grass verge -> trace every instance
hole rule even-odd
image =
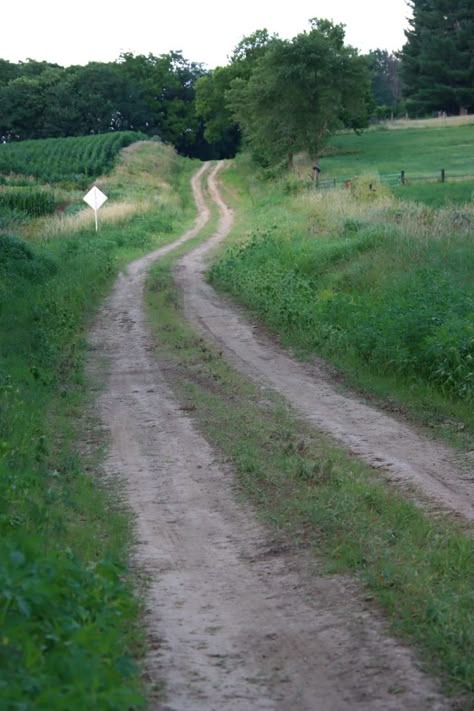
[[[145,705],[140,673],[134,661],[143,646],[138,626],[139,608],[127,567],[129,547],[133,539],[133,520],[123,504],[116,484],[100,480],[100,454],[105,444],[103,435],[86,422],[87,454],[79,452],[75,444],[78,437],[77,421],[82,418],[90,393],[83,377],[87,325],[112,283],[121,265],[180,234],[195,216],[188,185],[193,163],[177,158],[170,149],[155,144],[145,157],[142,148],[130,154],[119,172],[132,197],[146,195],[148,207],[144,212],[105,222],[96,235],[92,222],[80,222],[58,231],[55,227],[58,218],[20,225],[16,234],[0,234],[0,707],[7,709],[72,709],[132,709]],[[109,187],[119,197],[123,187],[110,176]],[[153,181],[151,176],[154,159],[161,165]]]
[[[324,356],[343,372],[349,383],[383,398],[389,409],[401,410],[413,420],[429,426],[430,432],[467,449],[474,448],[474,412],[472,405],[474,382],[474,295],[471,276],[474,260],[472,233],[474,216],[471,205],[434,210],[415,203],[400,204],[382,187],[370,193],[363,178],[349,191],[333,191],[327,194],[288,194],[286,180],[265,184],[254,180],[244,160],[222,173],[228,199],[238,206],[236,223],[225,248],[209,272],[213,285],[230,293],[262,320],[285,344],[295,348],[304,357]]]
[[[356,575],[374,597],[374,604],[383,610],[396,634],[415,645],[427,669],[440,677],[445,691],[462,696],[463,709],[474,703],[474,643],[472,583],[473,557],[472,542],[460,526],[441,518],[434,520],[379,480],[381,475],[338,450],[330,440],[296,419],[278,396],[254,387],[229,368],[216,351],[190,329],[180,314],[179,299],[170,273],[175,256],[166,258],[153,267],[147,282],[147,300],[149,317],[156,334],[156,352],[175,391],[206,437],[234,465],[240,485],[264,517],[284,535],[290,536],[309,546],[314,546],[318,556],[325,556],[329,571],[348,572]]]

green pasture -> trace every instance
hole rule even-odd
[[[393,194],[398,200],[420,202],[434,208],[446,206],[452,203],[460,205],[473,202],[474,196],[474,180],[449,180],[444,183],[438,182],[408,182],[404,185],[399,185],[392,187]]]
[[[449,127],[409,128],[401,130],[379,129],[368,130],[359,135],[352,133],[342,133],[335,136],[330,140],[326,154],[320,159],[321,178],[349,179],[358,175],[374,175],[399,173],[404,170],[409,181],[418,178],[428,178],[436,180],[440,177],[441,169],[445,169],[448,182],[450,177],[474,177],[474,124]]]

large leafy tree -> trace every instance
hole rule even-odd
[[[415,110],[420,112],[435,111],[445,111],[451,113],[466,113],[474,110],[474,11],[472,0],[407,0],[413,11],[409,29],[406,33],[407,41],[401,53],[402,64],[401,68],[405,94]]]
[[[158,134],[162,140],[174,144],[179,152],[198,156],[202,135],[202,123],[194,113],[195,82],[205,72],[200,64],[187,61],[179,51],[158,56],[125,54],[115,63],[92,62],[85,66],[61,67],[31,60],[25,63],[14,64],[0,60],[0,136],[5,140],[80,135],[127,129],[139,130],[151,135]]]
[[[196,84],[196,113],[205,122],[204,136],[208,141],[219,145],[221,154],[225,157],[230,157],[234,155],[240,144],[240,128],[232,113],[227,100],[227,95],[234,80],[238,79],[248,81],[257,62],[277,39],[276,35],[270,35],[267,29],[260,29],[242,39],[235,48],[231,56],[229,64],[224,67],[218,67],[198,80]]]
[[[329,136],[343,126],[357,128],[366,125],[369,90],[369,74],[366,60],[354,49],[344,45],[344,28],[329,21],[316,19],[311,21],[311,30],[298,35],[292,40],[275,40],[256,64],[248,80],[238,79],[232,82],[228,97],[231,108],[256,159],[263,164],[272,164],[286,157],[291,167],[294,152],[306,151],[317,161]]]
[[[195,82],[205,73],[201,64],[187,61],[180,52],[173,51],[162,55],[134,55],[130,53],[123,54],[119,66],[121,75],[126,78],[127,89],[120,107],[120,115],[128,118],[126,123],[134,123],[134,128],[149,133],[156,133],[163,140],[174,144],[179,151],[186,153],[188,148],[194,141],[199,129],[199,124],[194,110]]]

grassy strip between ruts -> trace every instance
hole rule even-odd
[[[106,293],[121,265],[180,234],[195,216],[188,185],[193,163],[178,158],[171,149],[156,145],[129,153],[128,196],[149,198],[148,208],[117,220],[103,221],[97,235],[90,220],[56,230],[53,221],[31,226],[33,241],[22,240],[16,234],[0,235],[0,701],[1,709],[43,710],[130,709],[145,704],[140,674],[133,661],[142,647],[141,634],[137,632],[139,612],[127,567],[128,549],[133,538],[133,523],[115,483],[104,484],[93,473],[98,471],[105,437],[91,422],[84,422],[85,453],[76,451],[77,424],[91,395],[83,380],[86,324]],[[121,192],[110,175],[108,193]],[[123,165],[118,176],[128,177]]]
[[[218,352],[192,331],[180,314],[179,297],[170,272],[177,253],[155,264],[149,275],[147,285],[147,305],[156,340],[156,356],[168,366],[164,371],[204,435],[234,466],[240,486],[256,505],[261,514],[284,535],[290,536],[304,545],[314,546],[318,556],[326,557],[328,573],[346,571],[356,575],[373,596],[374,604],[383,609],[395,633],[415,646],[427,669],[440,678],[444,690],[459,697],[463,710],[474,704],[474,643],[472,582],[473,558],[472,541],[459,525],[439,516],[431,517],[388,486],[370,468],[338,450],[330,440],[297,419],[278,396],[248,383],[228,367]]]

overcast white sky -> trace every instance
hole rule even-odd
[[[252,0],[169,0],[165,2],[157,0],[74,0],[12,0],[2,3],[0,14],[0,58],[18,61],[29,58],[54,62],[67,66],[71,64],[85,64],[90,61],[115,61],[123,50],[138,54],[160,54],[180,49],[187,60],[205,63],[210,68],[225,64],[234,47],[246,35],[264,27],[288,39],[308,28],[308,20],[313,17],[323,17],[346,24],[346,41],[364,52],[377,48],[392,50],[400,49],[405,40],[404,32],[410,12],[405,0]]]

